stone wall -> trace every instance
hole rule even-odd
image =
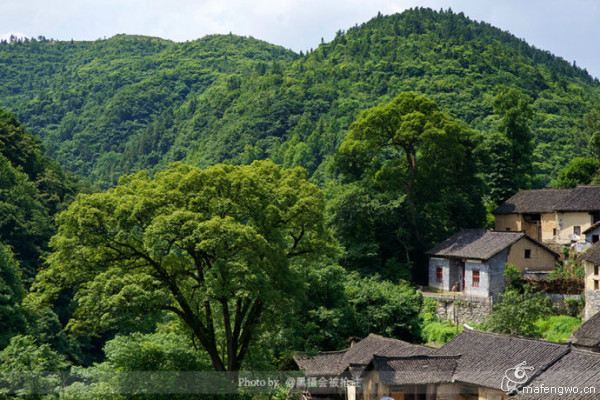
[[[592,290],[586,290],[585,295],[585,320],[587,320],[600,311],[600,291]]]
[[[439,318],[443,320],[448,320],[456,324],[473,323],[482,323],[492,311],[492,300],[485,298],[471,298],[464,296],[451,297],[449,296],[434,296],[428,296],[437,301],[437,305],[436,312]]]

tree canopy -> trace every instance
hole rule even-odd
[[[168,311],[178,316],[209,355],[215,370],[236,370],[240,368],[249,346],[265,315],[281,309],[298,292],[301,267],[309,262],[324,259],[335,250],[324,224],[322,192],[313,184],[308,182],[302,169],[282,169],[268,160],[245,166],[216,165],[203,170],[178,163],[153,177],[144,172],[123,178],[117,186],[105,192],[79,196],[58,218],[58,231],[51,241],[53,252],[48,259],[49,267],[36,283],[38,295],[49,300],[62,289],[74,288],[77,308],[68,326],[72,331],[84,326],[87,335],[128,323],[129,318],[147,318],[156,310]]]
[[[366,267],[362,263],[372,264],[370,269],[381,270],[397,269],[403,265],[413,266],[422,264],[423,253],[437,241],[462,226],[479,226],[483,224],[482,185],[477,175],[477,164],[472,154],[476,146],[476,136],[468,126],[444,112],[431,100],[415,93],[403,93],[391,101],[364,111],[352,125],[347,136],[340,146],[336,164],[346,188],[339,190],[332,209],[332,220],[343,243],[348,250],[358,245],[362,250],[371,241],[373,258],[366,260],[349,259],[351,266]],[[371,231],[364,236],[356,232]]]

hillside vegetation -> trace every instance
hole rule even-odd
[[[92,42],[64,42],[42,39],[0,45],[0,104],[16,113],[28,128],[41,137],[50,154],[68,169],[104,186],[114,184],[121,174],[144,168],[164,167],[168,161],[184,160],[203,167],[218,162],[246,163],[255,159],[269,158],[286,166],[303,165],[320,180],[330,175],[326,165],[360,111],[391,99],[404,90],[425,93],[443,109],[486,134],[498,129],[492,99],[504,86],[517,87],[532,99],[534,143],[534,186],[544,186],[574,156],[586,153],[588,138],[582,132],[583,116],[599,98],[599,84],[587,72],[485,23],[474,22],[461,14],[416,9],[392,16],[382,16],[338,34],[334,40],[302,55],[257,40],[230,35],[215,35],[182,44],[150,37],[120,35]]]

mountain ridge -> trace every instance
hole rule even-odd
[[[574,155],[587,151],[580,130],[581,116],[598,100],[600,83],[585,71],[498,28],[449,11],[438,12],[419,8],[388,16],[379,16],[337,34],[334,39],[303,55],[257,39],[232,35],[209,35],[193,41],[179,42],[144,36],[119,35],[93,42],[33,42],[0,46],[0,105],[14,111],[30,130],[41,137],[49,153],[68,169],[105,185],[114,183],[119,175],[142,168],[159,168],[172,161],[185,160],[202,166],[222,161],[238,163],[268,157],[286,165],[302,165],[318,176],[326,176],[327,162],[359,111],[389,99],[401,91],[419,91],[432,97],[445,109],[483,132],[495,129],[490,98],[502,85],[518,87],[532,97],[536,115],[533,126],[536,138],[536,185],[541,186]]]

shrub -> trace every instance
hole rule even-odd
[[[532,292],[529,286],[525,286],[524,291],[521,292],[515,289],[509,289],[504,292],[499,302],[493,307],[493,311],[484,324],[485,329],[493,332],[534,337],[539,337],[539,332],[535,325],[535,321],[548,315],[552,315],[553,311],[551,301],[544,294]]]
[[[450,321],[430,321],[425,323],[424,324],[422,330],[423,341],[426,343],[440,344],[444,344],[451,340],[459,333],[463,330],[462,326],[452,324]]]
[[[420,316],[422,321],[421,334],[423,342],[441,345],[446,343],[455,337],[458,333],[462,331],[462,326],[455,325],[449,321],[441,321],[436,312],[437,306],[437,301],[430,298],[424,298]]]
[[[519,269],[515,266],[511,264],[506,264],[504,272],[504,276],[505,286],[508,289],[516,289],[520,290],[523,288],[524,282],[522,275]]]

